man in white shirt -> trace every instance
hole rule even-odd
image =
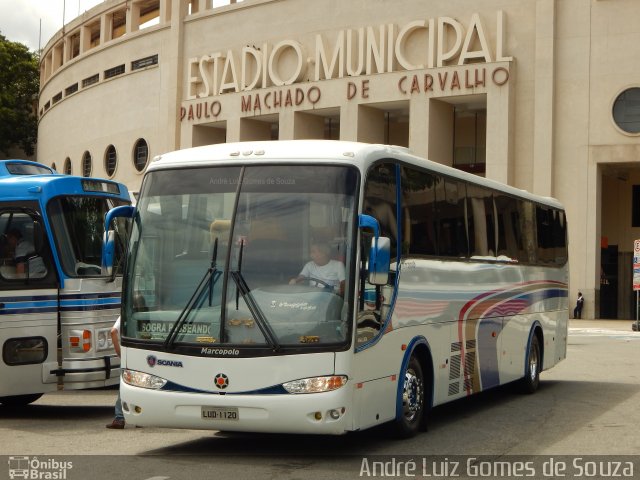
[[[302,281],[308,279],[310,285],[314,285],[320,288],[325,288],[329,287],[341,295],[344,295],[345,268],[344,264],[339,261],[331,259],[329,246],[321,243],[312,243],[310,251],[311,261],[307,262],[304,266],[298,277],[291,280],[289,284],[294,284]]]

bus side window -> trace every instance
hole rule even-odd
[[[43,243],[44,233],[38,220],[25,213],[6,211],[0,214],[0,223],[5,227],[1,233],[0,240],[0,278],[7,280],[40,280],[46,278],[51,267],[42,255],[45,250]]]

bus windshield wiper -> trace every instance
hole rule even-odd
[[[245,301],[248,308],[265,338],[276,352],[280,350],[281,348],[276,336],[268,322],[264,314],[251,293],[249,288],[240,271],[230,271],[229,273],[232,279],[233,279],[240,294]]]
[[[216,236],[214,243],[211,261],[210,265],[187,303],[179,315],[166,338],[164,342],[165,349],[170,348],[175,342],[181,327],[184,323],[189,314],[195,307],[203,293],[208,283],[210,285],[209,292],[209,301],[211,305],[214,285],[219,277],[216,265],[218,240]]]

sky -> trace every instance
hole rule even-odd
[[[37,51],[39,47],[43,48],[56,32],[62,28],[64,12],[64,25],[104,0],[0,0],[0,33],[5,36],[8,40],[25,44],[32,51]]]

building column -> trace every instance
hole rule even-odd
[[[511,63],[487,73],[492,76],[492,80],[487,79],[487,113],[486,136],[486,177],[513,186],[514,176],[514,162],[513,158],[514,142],[514,128],[515,118],[514,105],[514,69],[510,68]],[[500,85],[489,85],[491,81],[506,82]]]
[[[163,131],[157,136],[165,140],[165,145],[160,147],[159,151],[169,151],[181,148],[181,132],[179,118],[179,114],[184,92],[184,60],[183,56],[184,42],[184,19],[187,9],[187,4],[181,0],[171,0],[171,27],[169,36],[163,42],[164,61],[167,62],[167,68],[160,71],[164,78],[160,83],[167,86],[162,90],[160,98],[165,98],[165,105],[160,111],[160,118],[157,127]]]
[[[555,0],[537,0],[536,6],[535,75],[534,89],[533,170],[533,192],[539,195],[548,196],[553,196],[553,151],[554,129],[554,64],[555,58],[554,47],[555,25]]]
[[[296,137],[294,135],[295,121],[295,117],[294,119],[295,112],[291,110],[287,110],[279,113],[279,129],[278,140],[292,140]]]
[[[130,33],[135,32],[139,30],[140,20],[140,5],[134,2],[126,10],[126,33]]]
[[[409,125],[409,148],[413,154],[424,158],[428,158],[428,150],[429,114],[430,104],[429,100],[419,95],[415,95],[410,97],[409,106],[409,114],[410,118]]]
[[[347,141],[358,141],[358,102],[350,101],[340,107],[340,140]]]
[[[241,122],[241,118],[236,116],[227,120],[227,129],[226,142],[229,143],[239,142],[241,137],[240,138]]]
[[[171,19],[172,4],[172,0],[160,0],[160,24],[165,24],[170,23]]]
[[[584,241],[586,253],[583,260],[574,258],[571,267],[577,266],[579,278],[583,279],[581,284],[571,285],[569,295],[569,306],[572,313],[578,291],[582,292],[585,299],[582,318],[595,318],[599,316],[600,310],[600,281],[601,259],[601,242],[602,170],[599,163],[590,150],[587,171],[586,201],[583,209],[584,221]]]

